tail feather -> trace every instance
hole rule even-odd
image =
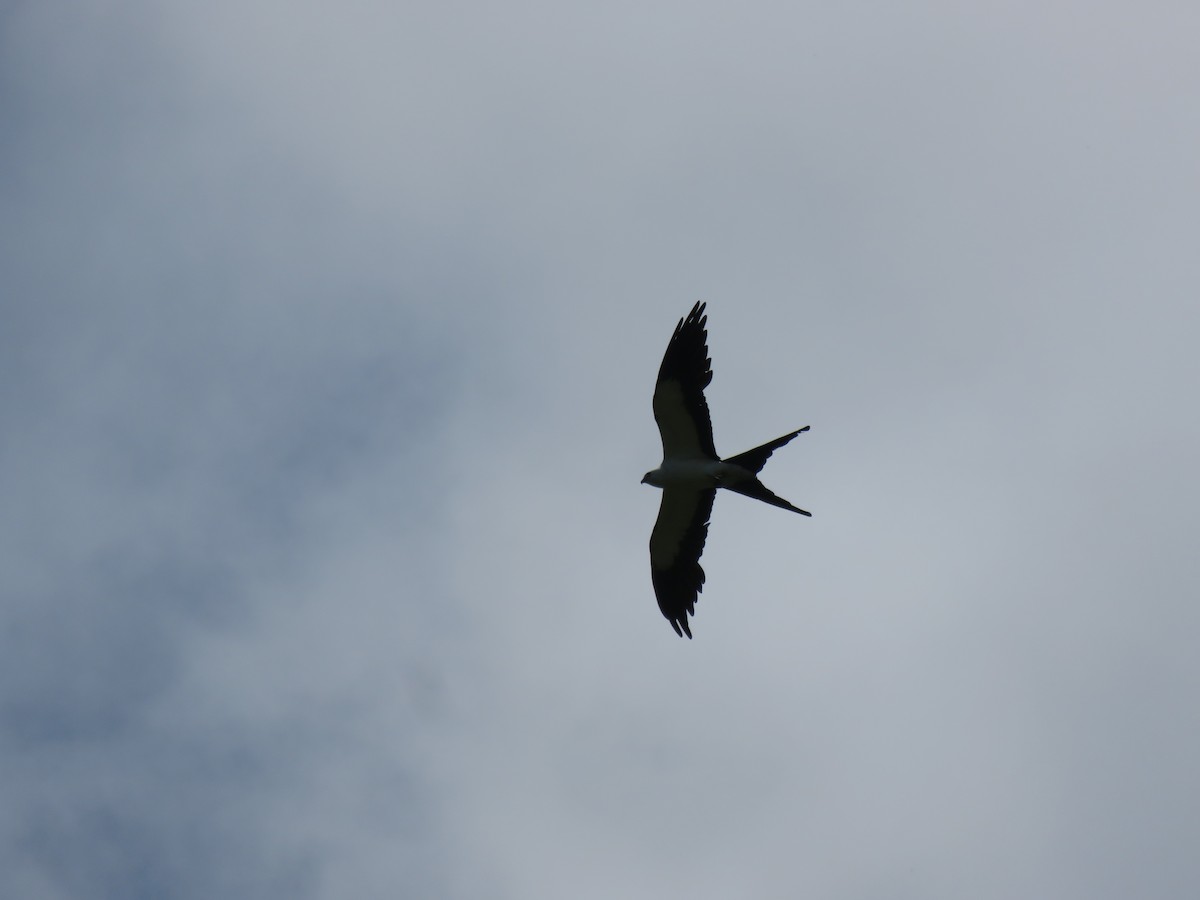
[[[786,500],[776,495],[756,479],[736,484],[727,484],[722,487],[752,498],[760,500],[769,504],[807,516],[811,516],[810,512],[796,507]]]
[[[785,445],[798,435],[809,430],[810,426],[806,426],[802,428],[755,448],[722,461],[739,466],[755,474],[761,471],[766,462],[775,450]]]

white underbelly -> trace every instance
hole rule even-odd
[[[746,474],[738,467],[716,460],[675,460],[663,463],[660,469],[665,486],[683,486],[701,488],[713,487],[742,480]]]

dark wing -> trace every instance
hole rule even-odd
[[[706,328],[705,303],[697,303],[685,319],[680,320],[671,339],[660,367],[653,399],[654,415],[660,431],[664,459],[717,459],[712,433],[710,414],[703,392],[712,379],[711,362],[708,356]]]
[[[667,487],[663,492],[659,513],[650,540],[650,551],[652,579],[660,610],[680,636],[692,637],[687,617],[694,614],[694,607],[705,580],[705,574],[699,563],[706,539],[716,489],[695,490],[679,487]]]

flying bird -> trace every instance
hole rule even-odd
[[[721,460],[715,450],[710,415],[703,391],[712,380],[711,361],[708,357],[705,304],[698,302],[676,327],[661,364],[653,398],[653,408],[663,447],[663,460],[660,467],[645,474],[641,482],[663,489],[659,513],[650,540],[651,576],[659,607],[678,635],[693,638],[688,621],[706,578],[700,562],[717,488],[723,488],[805,516],[812,515],[774,494],[756,477],[774,451],[810,428],[806,426],[746,452]]]

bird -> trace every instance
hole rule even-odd
[[[729,490],[804,516],[812,515],[773,493],[757,477],[772,453],[809,429],[807,425],[750,450],[722,460],[715,450],[710,413],[703,391],[713,378],[707,343],[706,302],[697,302],[686,317],[680,319],[668,344],[657,377],[652,406],[664,450],[661,466],[645,474],[641,483],[662,489],[660,508],[649,543],[652,582],[660,611],[680,637],[693,638],[687,616],[695,616],[694,606],[706,580],[700,563],[717,489]]]

